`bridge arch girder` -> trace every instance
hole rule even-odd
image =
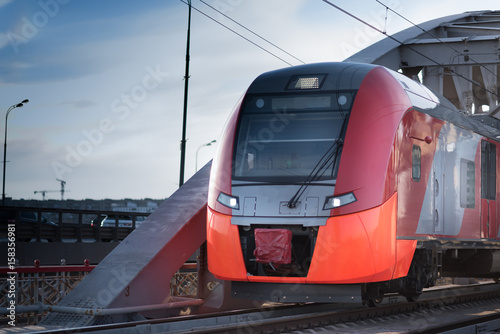
[[[496,110],[500,101],[500,82],[499,78],[500,70],[500,11],[475,11],[435,19],[404,30],[380,41],[349,57],[344,61],[361,62],[383,65],[422,82],[426,85],[447,98],[458,108],[471,114],[488,113],[500,119],[500,110]]]

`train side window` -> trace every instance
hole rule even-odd
[[[474,161],[467,160],[462,158],[460,161],[460,206],[463,208],[475,208],[475,165]]]
[[[421,150],[420,146],[416,145],[413,145],[412,152],[412,180],[418,182],[420,181],[421,175]]]
[[[482,140],[481,153],[481,197],[487,199],[492,200],[496,200],[496,146],[492,143]]]

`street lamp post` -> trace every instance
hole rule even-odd
[[[204,144],[198,147],[196,153],[195,168],[195,172],[199,171],[198,170],[197,165],[198,157],[198,153],[201,148],[207,146],[211,146],[212,144],[216,142],[216,140],[212,140],[211,142]]]
[[[183,186],[184,180],[185,159],[186,151],[186,131],[187,115],[188,93],[189,72],[190,52],[190,37],[191,15],[191,0],[188,0],[189,11],[188,12],[188,19],[187,40],[186,55],[185,74],[184,78],[185,82],[184,93],[183,121],[182,131],[181,148],[180,168],[179,183],[179,187]]]
[[[7,125],[8,117],[10,113],[13,109],[23,107],[23,105],[29,102],[29,101],[30,100],[26,99],[21,102],[17,104],[12,105],[7,111],[5,121],[5,133],[4,142],[3,163],[3,176],[2,197],[2,206],[5,206],[5,193],[6,171],[6,162],[7,140]]]

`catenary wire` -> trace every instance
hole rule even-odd
[[[401,45],[403,45],[414,52],[430,61],[439,66],[445,69],[447,69],[454,74],[459,77],[486,91],[494,96],[499,96],[497,93],[493,92],[482,86],[476,82],[464,76],[450,68],[438,62],[430,57],[406,44],[376,27],[336,5],[327,0],[321,0],[326,3],[347,15],[362,23],[380,33],[386,36]]]
[[[431,38],[435,39],[444,45],[455,51],[457,53],[462,56],[465,56],[466,54],[456,49],[448,43],[426,30],[421,27],[394,10],[383,3],[379,0],[375,1],[386,8],[386,10],[390,11],[422,31],[423,32],[430,36]],[[497,78],[498,76],[492,71],[482,64],[476,61],[469,55],[469,60],[476,64],[477,65],[482,67],[487,71],[489,72]]]
[[[264,41],[268,43],[279,50],[303,64],[307,64],[305,62],[283,49],[278,46],[267,39],[246,27],[233,19],[219,10],[212,6],[208,4],[203,0],[198,0],[201,2],[212,9],[225,17],[234,23],[251,33]]]
[[[280,60],[290,66],[294,65],[275,54],[254,42],[253,41],[237,32],[226,25],[225,25],[219,21],[200,10],[195,7],[191,5],[191,8],[208,18],[222,26],[255,46],[267,53]],[[183,3],[189,6],[189,5],[186,1],[182,0],[179,0]]]

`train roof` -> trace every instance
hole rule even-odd
[[[295,76],[324,75],[328,74],[325,78],[321,85],[321,90],[357,90],[368,72],[379,65],[375,65],[358,63],[340,63],[333,62],[329,63],[319,63],[300,65],[276,70],[264,73],[255,79],[249,88],[248,93],[253,94],[279,93],[281,88],[283,92],[290,92],[294,90],[289,87],[291,78]]]
[[[454,110],[447,108],[439,108],[428,110],[421,110],[417,108],[417,110],[428,114],[439,119],[447,121],[463,128],[470,129],[470,130],[495,141],[500,142],[500,121],[486,114],[477,114],[469,115],[465,112]]]
[[[416,110],[428,114],[433,117],[452,123],[460,127],[465,128],[496,141],[500,141],[500,120],[486,113],[476,114],[470,114],[464,111],[458,109],[446,98],[437,94],[422,84],[407,77],[399,73],[389,70],[403,86]]]
[[[293,66],[264,73],[255,79],[246,93],[253,94],[280,93],[278,92],[289,93],[298,88],[290,87],[294,78],[305,76],[316,76],[322,81],[318,88],[322,91],[357,90],[364,78],[372,69],[383,66],[363,63],[343,62],[326,62]],[[454,124],[460,127],[465,128],[491,139],[500,142],[500,120],[487,114],[476,114],[470,115],[466,112],[458,110],[455,106],[444,97],[440,96],[421,84],[397,72],[386,68],[398,81],[406,92],[415,110]]]

